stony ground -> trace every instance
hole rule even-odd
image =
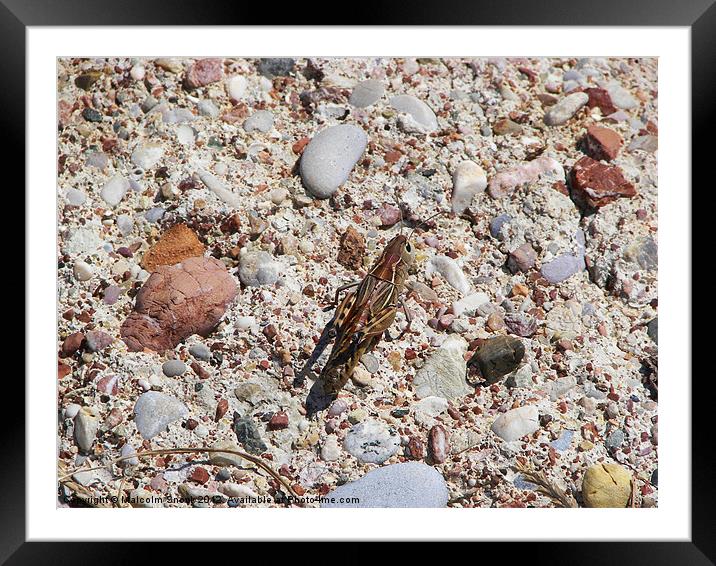
[[[600,505],[600,478],[584,480],[588,469],[625,477],[629,495],[606,493],[608,505],[657,505],[657,64],[655,59],[345,59],[251,60],[226,58],[209,60],[59,59],[58,63],[58,455],[60,475],[78,470],[61,489],[60,505],[81,505],[79,497],[133,495],[133,506],[275,506],[279,482],[249,462],[226,453],[131,457],[138,451],[182,447],[232,447],[257,455],[300,494],[312,498],[333,493],[360,498],[363,505],[480,507]],[[323,312],[339,286],[362,278],[390,238],[441,211],[411,237],[416,259],[404,294],[413,322],[401,340],[382,342],[366,356],[336,401],[312,415],[305,407],[316,373],[303,383],[295,380],[332,312]],[[510,336],[526,350],[516,370],[487,381],[472,355],[496,336]],[[407,322],[400,311],[391,333],[395,337]]]

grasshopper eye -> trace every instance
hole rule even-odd
[[[412,249],[410,243],[406,243],[406,247],[405,248],[408,253],[411,253]]]

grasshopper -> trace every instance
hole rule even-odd
[[[360,281],[343,286],[336,290],[334,301],[327,309],[337,305],[334,315],[325,327],[315,348],[300,375],[304,375],[320,356],[330,341],[335,340],[330,355],[320,375],[325,394],[337,394],[351,377],[360,358],[378,344],[385,332],[391,340],[398,340],[409,330],[411,322],[409,312],[402,299],[405,281],[409,270],[415,263],[415,253],[410,241],[410,236],[399,234],[392,238],[366,276]],[[399,305],[404,309],[407,325],[397,338],[390,338],[388,332],[395,319]],[[355,288],[353,292],[346,294],[339,303],[340,292]]]

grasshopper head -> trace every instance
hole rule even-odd
[[[387,246],[393,250],[394,256],[399,257],[401,262],[405,264],[407,267],[411,267],[415,262],[415,251],[410,241],[406,236],[400,234],[395,236]]]

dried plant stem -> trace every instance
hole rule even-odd
[[[97,470],[106,468],[108,464],[115,464],[127,459],[175,454],[216,453],[226,453],[238,456],[254,464],[263,470],[283,486],[290,495],[294,498],[298,497],[288,482],[259,458],[245,452],[228,448],[203,448],[182,447],[178,448],[147,450],[116,458],[104,465],[86,468],[80,468],[65,474],[59,477],[58,481],[73,489],[69,484],[71,476],[77,473]]]
[[[560,507],[567,508],[577,508],[578,504],[574,498],[555,484],[542,472],[522,464],[518,463],[515,468],[527,481],[536,485],[537,487],[536,491],[549,498]]]

